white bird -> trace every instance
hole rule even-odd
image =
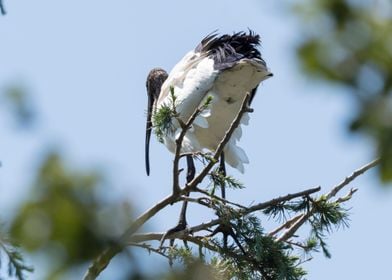
[[[162,106],[171,104],[170,88],[173,87],[176,98],[176,109],[182,122],[186,122],[195,110],[204,103],[208,96],[212,96],[212,101],[208,109],[196,118],[191,128],[186,134],[182,143],[182,152],[197,152],[214,151],[223,138],[240,109],[242,101],[247,93],[251,94],[250,103],[255,95],[258,85],[264,80],[272,76],[258,49],[260,42],[260,37],[251,31],[247,33],[243,32],[219,36],[215,33],[205,37],[195,49],[189,52],[179,61],[168,75],[163,69],[157,68],[150,71],[146,84],[149,98],[146,137],[145,155],[147,175],[150,171],[149,160],[149,146],[151,130],[154,126],[154,116]],[[249,163],[248,157],[243,149],[236,145],[242,134],[241,125],[234,132],[231,138],[225,147],[223,152],[225,160],[228,164],[244,173],[244,164]],[[181,131],[180,123],[173,121],[173,133],[169,133],[163,136],[164,145],[174,154],[175,148],[175,140]],[[247,125],[250,117],[246,112],[242,117],[241,124]]]

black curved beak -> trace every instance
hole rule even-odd
[[[145,162],[146,172],[148,176],[150,173],[149,150],[150,140],[151,136],[152,124],[151,120],[152,114],[153,105],[155,101],[155,99],[154,95],[148,87],[147,88],[148,99],[147,112],[146,130],[145,141]]]
[[[160,68],[153,68],[150,72],[147,78],[146,85],[148,98],[147,113],[146,131],[145,140],[145,162],[146,172],[148,176],[150,173],[149,150],[152,127],[152,116],[154,105],[159,96],[163,82],[167,79],[168,75],[166,71]]]

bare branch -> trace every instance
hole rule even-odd
[[[334,202],[341,203],[345,202],[351,199],[353,194],[359,190],[356,188],[351,188],[349,192],[345,196],[341,197],[340,197]]]
[[[179,194],[180,192],[179,179],[179,161],[181,157],[181,153],[182,143],[187,131],[188,131],[192,124],[196,118],[203,110],[203,105],[202,107],[198,107],[189,118],[187,122],[184,124],[181,119],[177,118],[177,121],[181,124],[182,130],[179,136],[176,140],[176,146],[174,159],[173,164],[173,194]]]
[[[212,202],[210,198],[204,197],[193,198],[185,196],[181,196],[180,199],[182,201],[186,201],[194,203],[199,204],[206,207],[210,209],[212,208]]]
[[[170,259],[170,257],[163,252],[165,251],[157,248],[152,247],[150,244],[144,243],[143,243],[130,242],[126,245],[136,247],[141,247],[139,248],[145,249],[149,252],[153,252],[164,257],[168,259]],[[165,249],[167,248],[162,248]]]
[[[219,249],[214,247],[214,246],[209,243],[202,240],[202,239],[207,240],[202,237],[194,237],[188,234],[187,235],[185,229],[184,231],[176,232],[170,235],[170,238],[184,240],[184,241],[188,241],[216,252],[219,252]],[[131,237],[128,243],[130,246],[134,243],[136,243],[148,241],[160,241],[165,233],[161,232],[150,232],[152,233],[135,234]]]
[[[332,189],[327,195],[327,200],[334,196],[343,188],[350,183],[359,176],[366,172],[368,170],[374,167],[379,164],[380,160],[381,159],[376,159],[371,162],[360,168],[354,171],[351,175],[347,177],[340,183],[334,187]]]
[[[165,198],[142,214],[134,221],[130,227],[121,237],[118,243],[112,246],[107,249],[99,256],[93,262],[89,267],[84,277],[84,280],[92,280],[96,278],[107,266],[113,257],[117,254],[126,246],[126,242],[129,238],[133,234],[149,219],[162,209],[171,204],[175,202],[177,198],[171,194]]]
[[[245,212],[247,214],[258,210],[262,210],[270,206],[278,204],[287,201],[291,200],[298,197],[307,196],[313,193],[317,192],[321,190],[321,187],[317,187],[299,192],[292,194],[290,194],[276,198],[266,202],[260,203],[248,208]]]
[[[206,195],[225,204],[229,204],[237,207],[243,209],[248,209],[248,208],[240,204],[236,203],[230,201],[219,197],[211,194],[206,191],[203,190],[199,188],[196,188],[196,191]]]
[[[312,208],[311,210],[304,214],[301,214],[294,224],[281,236],[278,239],[277,237],[277,241],[285,241],[292,237],[297,230],[312,216],[315,211],[315,208]]]
[[[278,227],[272,231],[267,234],[270,236],[276,235],[279,232],[284,229],[290,228],[298,219],[302,217],[302,214],[300,214],[288,220],[283,224]]]

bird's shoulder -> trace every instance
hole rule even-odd
[[[174,93],[179,101],[186,98],[191,95],[195,95],[200,96],[206,93],[212,86],[217,76],[218,72],[214,67],[214,60],[211,58],[194,51],[189,51],[174,67],[162,87],[160,97],[158,103],[162,102],[169,96],[171,87],[174,87]]]

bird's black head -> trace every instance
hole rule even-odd
[[[149,72],[146,83],[147,93],[149,98],[152,98],[152,100],[156,100],[159,96],[162,85],[167,78],[168,76],[167,72],[163,69],[159,68],[154,68]]]

